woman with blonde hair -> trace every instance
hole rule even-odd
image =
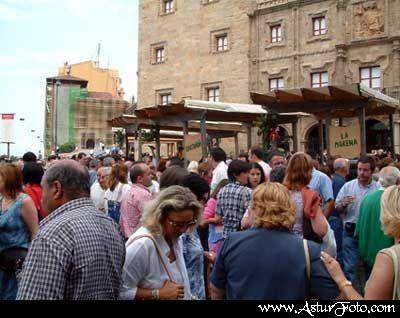
[[[146,205],[142,218],[142,226],[130,237],[126,244],[126,257],[122,277],[122,288],[120,294],[120,299],[153,300],[163,299],[167,300],[191,299],[190,285],[184,259],[181,235],[194,230],[201,220],[203,209],[193,193],[187,188],[179,186],[170,186],[159,193],[157,197]]]
[[[106,211],[108,211],[108,216],[112,217],[118,224],[120,217],[120,208],[122,199],[129,191],[131,187],[128,183],[128,169],[126,165],[121,163],[117,163],[112,167],[110,175],[108,179],[108,191],[107,189],[104,196],[106,203]]]
[[[381,250],[377,255],[375,261],[370,277],[365,287],[365,294],[364,298],[353,288],[351,282],[347,280],[338,262],[328,254],[322,252],[322,258],[325,265],[330,274],[337,284],[341,292],[340,298],[351,300],[400,300],[400,265],[399,267],[400,254],[400,189],[398,185],[393,185],[385,190],[382,196],[381,203],[381,213],[380,218],[383,230],[386,235],[394,238],[395,243],[392,247]]]
[[[253,227],[249,230],[232,233],[227,237],[216,261],[211,277],[211,295],[213,299],[258,299],[262,300],[283,299],[305,299],[309,297],[321,299],[334,299],[338,294],[337,288],[324,267],[320,258],[320,246],[313,242],[304,241],[291,231],[295,223],[296,209],[295,203],[291,198],[289,190],[279,183],[265,183],[260,185],[254,190],[251,205],[254,215]]]
[[[328,233],[329,228],[328,223],[321,209],[321,200],[318,193],[309,189],[308,186],[311,180],[313,167],[312,160],[310,156],[302,152],[298,152],[293,155],[289,161],[283,183],[290,192],[291,197],[294,201],[296,205],[296,221],[293,229],[294,233],[301,237],[314,241],[322,244],[324,236]]]

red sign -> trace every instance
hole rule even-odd
[[[14,114],[2,114],[2,119],[5,120],[13,120],[14,118]]]

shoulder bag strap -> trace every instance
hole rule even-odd
[[[310,261],[310,256],[308,244],[306,239],[303,239],[303,244],[305,256],[306,265],[307,281],[307,283],[310,291],[311,280],[311,276]]]
[[[156,249],[156,251],[164,269],[167,274],[170,281],[173,282],[172,278],[170,274],[162,257],[162,255],[159,248],[157,243],[153,237],[150,235],[144,234],[133,238],[133,239],[129,241],[126,247],[127,247],[133,243],[135,241],[141,238],[143,238],[145,237],[150,239],[153,243]]]

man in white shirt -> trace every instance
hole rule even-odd
[[[104,199],[105,191],[106,191],[108,187],[107,180],[109,176],[111,173],[111,168],[109,167],[101,167],[97,172],[97,180],[91,187],[90,192],[90,196],[96,208],[101,211],[104,212],[106,211],[105,198]]]
[[[263,151],[261,148],[255,147],[250,150],[250,154],[249,158],[250,162],[255,162],[259,164],[263,169],[265,176],[265,181],[268,181],[270,172],[272,170],[270,166],[265,162],[262,160],[263,156]]]
[[[210,153],[211,158],[210,162],[214,170],[213,169],[213,174],[211,184],[211,194],[213,191],[222,180],[227,179],[228,179],[228,175],[227,173],[228,167],[225,162],[226,160],[226,154],[224,150],[220,148],[213,148]]]

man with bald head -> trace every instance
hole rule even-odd
[[[149,187],[152,185],[152,174],[149,166],[143,162],[136,162],[131,168],[129,173],[132,184],[131,189],[122,197],[120,223],[121,229],[126,239],[127,239],[141,226],[140,222],[144,206],[152,197]]]
[[[23,267],[18,292],[17,299],[53,300],[114,299],[118,297],[120,282],[125,255],[124,241],[114,221],[95,208],[90,197],[90,185],[89,174],[86,168],[75,161],[65,160],[53,164],[46,172],[42,180],[43,196],[42,202],[45,210],[50,214],[40,224],[39,232],[33,241]]]

